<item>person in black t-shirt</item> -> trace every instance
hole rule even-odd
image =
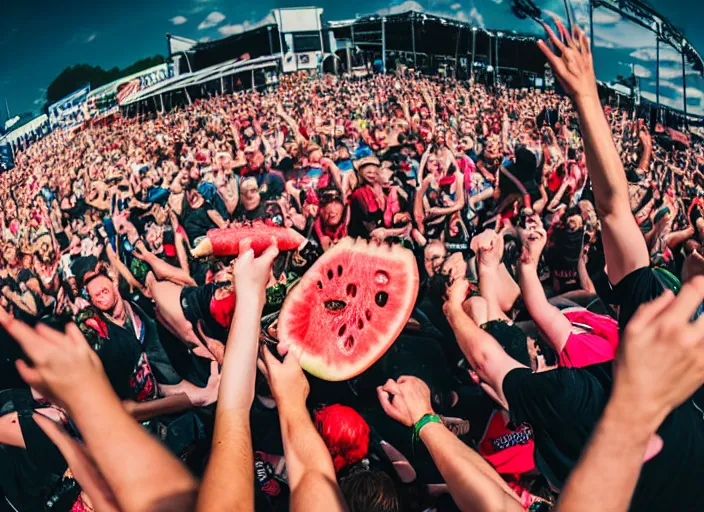
[[[148,317],[144,311],[135,304],[121,298],[114,283],[104,267],[93,258],[86,258],[75,271],[81,288],[85,289],[92,305],[97,311],[96,316],[86,320],[85,325],[99,332],[94,348],[100,357],[109,380],[120,399],[141,402],[154,400],[160,397],[177,397],[183,409],[211,404],[216,400],[219,377],[216,369],[207,388],[200,388],[182,379],[173,368],[164,349],[159,340],[155,321]]]
[[[462,310],[468,286],[465,280],[456,280],[448,292],[449,298],[445,310],[460,346],[482,381],[492,388],[498,402],[508,409],[513,424],[529,424],[535,433],[535,464],[556,491],[561,489],[578,460],[606,406],[612,387],[612,362],[583,368],[561,368],[545,372],[535,373],[506,354],[496,340],[476,325]],[[657,433],[664,443],[658,455],[645,463],[633,501],[631,510],[668,510],[672,503],[681,504],[676,510],[696,510],[699,499],[696,481],[697,475],[704,471],[704,431],[701,415],[690,400],[669,415]]]
[[[225,222],[212,205],[205,200],[193,184],[186,192],[181,217],[181,223],[187,234],[191,245],[195,245],[195,241],[199,238],[205,236],[210,229],[225,226]]]

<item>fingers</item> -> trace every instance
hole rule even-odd
[[[689,320],[697,311],[704,299],[704,276],[697,276],[692,279],[683,285],[678,295],[674,300],[671,307],[667,310],[667,321],[678,322],[689,322]]]
[[[40,374],[38,370],[32,368],[26,363],[22,360],[17,360],[15,364],[18,372],[21,378],[31,387],[36,389],[40,387],[43,381]]]
[[[291,348],[289,343],[282,341],[280,341],[277,345],[277,350],[280,356],[286,356],[290,349]]]
[[[64,340],[64,335],[58,331],[51,328],[42,323],[38,323],[35,327],[36,334],[47,341],[54,343],[61,344]]]
[[[36,331],[23,322],[13,318],[3,311],[4,315],[0,315],[0,323],[11,336],[15,339],[26,354],[34,361],[36,358],[41,356],[41,348],[37,341],[37,335]]]
[[[393,405],[390,394],[386,391],[381,386],[377,388],[377,393],[380,404],[385,413],[389,416],[395,419],[400,415],[400,411]]]
[[[269,373],[266,364],[263,359],[264,355],[263,350],[261,355],[260,353],[260,356],[257,360],[257,367],[267,380],[268,382],[269,378]]]
[[[288,350],[284,358],[284,365],[291,367],[292,366],[297,366],[300,370],[300,353],[296,350]]]
[[[277,242],[276,238],[272,236],[271,239],[271,244],[264,252],[260,257],[262,259],[270,265],[272,264],[274,260],[278,255],[279,251]]]
[[[252,260],[254,258],[254,254],[251,248],[251,244],[252,240],[250,238],[246,238],[241,240],[239,244],[239,255],[238,259],[242,259],[242,261]]]
[[[552,29],[547,23],[543,22],[543,26],[549,38],[556,47],[563,53],[566,48],[562,41],[558,37]],[[547,46],[543,41],[540,41],[539,44],[541,43],[554,57],[555,55]],[[559,21],[557,21],[558,30],[560,26]]]
[[[210,377],[216,377],[220,375],[220,370],[219,365],[217,361],[212,361],[210,367]]]
[[[578,28],[578,37],[582,54],[586,56],[591,56],[591,50],[590,43],[589,39],[584,31]]]
[[[396,395],[400,394],[400,389],[397,383],[392,379],[388,379],[386,383],[382,387],[383,390],[394,395]]]
[[[555,23],[566,46],[574,47],[574,42],[572,37],[569,31],[557,16],[552,16]]]
[[[281,365],[281,363],[277,359],[265,345],[262,349],[262,354],[263,360],[265,364],[267,372],[267,378],[271,371],[271,369]]]
[[[66,325],[66,335],[76,346],[85,347],[87,346],[87,341],[85,337],[76,324],[72,322]]]

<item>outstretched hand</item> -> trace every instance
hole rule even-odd
[[[591,97],[598,98],[595,73],[590,45],[586,34],[576,26],[571,35],[568,30],[556,16],[555,23],[560,34],[559,38],[547,24],[543,24],[548,36],[560,53],[560,57],[542,40],[538,42],[538,46],[550,63],[557,78],[569,96],[574,100],[585,97]]]
[[[503,237],[496,233],[494,230],[488,229],[473,238],[471,243],[472,249],[477,255],[480,270],[496,269],[500,265],[504,250],[504,242]]]
[[[647,422],[654,433],[670,412],[685,401],[704,383],[704,316],[691,323],[692,318],[704,299],[704,276],[698,276],[683,285],[677,298],[669,290],[653,301],[640,307],[624,331],[614,371],[614,397],[618,397],[627,402],[635,420]]]
[[[547,234],[538,215],[535,214],[526,218],[525,227],[518,227],[518,235],[522,246],[522,250],[520,260],[521,264],[537,266],[539,262],[542,252],[546,244],[547,238]]]
[[[18,343],[31,362],[32,366],[19,359],[16,364],[18,372],[28,385],[61,407],[69,409],[78,396],[84,394],[86,389],[94,389],[97,384],[104,383],[110,388],[98,355],[91,349],[82,333],[75,324],[67,324],[65,334],[39,323],[33,328],[12,317],[5,311],[0,308],[0,324]]]

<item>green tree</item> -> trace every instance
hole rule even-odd
[[[94,89],[118,79],[166,62],[162,55],[156,55],[138,61],[122,69],[116,67],[106,70],[98,66],[93,66],[86,64],[79,64],[65,68],[50,84],[47,88],[47,100],[43,110],[47,113],[48,106],[52,104],[78,89],[89,84]]]

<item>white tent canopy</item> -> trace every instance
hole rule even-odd
[[[253,59],[245,60],[239,60],[235,59],[205,68],[196,72],[178,76],[162,82],[140,92],[123,104],[123,107],[166,93],[171,92],[191,86],[199,85],[228,76],[239,73],[268,68],[277,66],[281,56],[276,56],[265,56]]]

